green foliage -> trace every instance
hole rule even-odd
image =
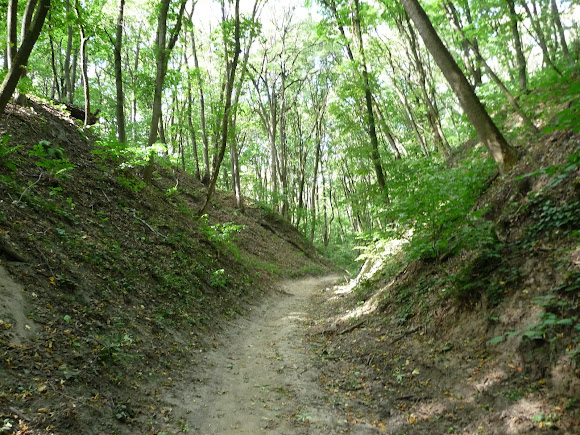
[[[95,149],[90,152],[93,154],[103,160],[109,160],[119,165],[120,168],[132,167],[141,167],[147,164],[147,163],[151,150],[157,150],[158,146],[148,147],[131,146],[119,142],[115,137],[109,137],[109,138],[95,142]]]
[[[66,177],[70,175],[67,172],[77,167],[69,161],[65,156],[65,152],[63,148],[57,146],[53,146],[48,140],[43,140],[36,144],[30,152],[30,156],[36,157],[40,160],[36,164],[36,166],[45,168],[50,173],[58,177]]]
[[[127,333],[115,332],[108,336],[101,337],[97,338],[98,360],[102,365],[109,365],[119,363],[129,364],[136,358],[140,357],[140,355],[130,353],[129,350],[134,344],[134,339]]]
[[[132,178],[127,177],[123,175],[119,175],[117,178],[117,182],[126,188],[130,190],[135,192],[139,192],[146,187],[146,183],[143,180]]]
[[[542,308],[542,313],[537,317],[538,321],[527,325],[524,329],[510,331],[495,337],[488,342],[493,345],[502,342],[505,338],[520,335],[527,340],[544,340],[555,341],[565,336],[559,333],[567,329],[572,335],[572,341],[577,343],[580,336],[580,320],[577,314],[578,310],[577,301],[560,296],[557,292],[568,287],[559,286],[554,289],[554,292],[534,298],[534,302]],[[580,355],[580,348],[578,345],[569,347],[568,351],[576,360]]]
[[[485,186],[485,182],[495,168],[489,161],[480,160],[474,157],[456,167],[450,168],[427,159],[410,159],[394,163],[391,175],[391,191],[392,203],[385,217],[391,222],[386,237],[395,238],[409,235],[410,241],[408,251],[410,259],[423,258],[437,258],[464,248],[473,248],[493,242],[490,223],[481,219],[483,211],[470,212],[476,199]]]
[[[247,226],[235,224],[233,222],[219,223],[213,225],[209,225],[207,214],[201,217],[202,224],[201,229],[210,241],[225,244],[231,244],[235,239],[235,235],[245,229]]]
[[[366,301],[370,297],[371,297],[376,290],[376,286],[373,282],[369,280],[363,279],[354,289],[355,294],[358,301]]]
[[[214,271],[213,271],[211,275],[210,284],[213,287],[226,287],[228,282],[227,281],[227,277],[225,274],[225,270],[223,269],[218,269]]]
[[[21,146],[9,146],[10,139],[10,135],[4,135],[0,137],[0,167],[3,166],[7,168],[12,171],[16,171],[16,166],[15,161],[8,158],[8,157],[16,152]]]
[[[316,248],[321,254],[335,265],[348,272],[351,276],[358,274],[359,264],[357,261],[357,253],[354,247],[350,243],[346,242],[347,243],[326,246],[320,243],[316,244]]]

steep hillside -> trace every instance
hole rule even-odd
[[[284,277],[323,273],[329,269],[309,242],[276,215],[250,206],[244,215],[234,208],[231,196],[218,193],[206,218],[195,217],[205,195],[204,186],[177,168],[167,164],[157,167],[151,187],[141,183],[140,170],[118,147],[95,143],[95,137],[60,110],[36,100],[27,108],[13,105],[0,120],[0,433],[157,433],[178,424],[157,397],[174,383],[183,368],[197,363],[191,356],[215,345],[212,338],[222,322],[246,310],[255,298],[272,289],[272,283]]]
[[[397,241],[380,247],[370,256],[358,279],[317,297],[326,309],[313,312],[312,340],[331,402],[348,404],[352,420],[366,421],[389,433],[430,434],[439,433],[492,434],[541,432],[551,430],[572,434],[580,431],[580,232],[580,133],[564,129],[548,133],[521,148],[522,159],[507,177],[494,179],[476,206],[491,223],[490,243],[477,250],[466,248],[438,259],[408,261]],[[563,110],[568,122],[578,118],[578,111]],[[457,228],[457,238],[464,234],[463,228]]]

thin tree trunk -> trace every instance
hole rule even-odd
[[[426,118],[434,141],[437,148],[447,157],[451,154],[451,149],[446,139],[438,125],[439,121],[439,115],[435,103],[432,99],[430,93],[427,89],[427,73],[422,59],[421,58],[417,38],[415,32],[407,18],[406,19],[407,26],[406,29],[401,20],[396,21],[402,35],[406,36],[408,40],[412,58],[415,66],[415,69],[419,76],[419,87],[423,97],[423,101],[426,107]]]
[[[54,91],[56,91],[56,98],[59,102],[62,98],[61,91],[59,83],[58,74],[56,65],[56,61],[54,45],[54,41],[52,35],[52,28],[49,34],[49,40],[51,51],[51,66],[53,74],[53,93],[51,97],[54,101],[55,98]]]
[[[564,55],[568,62],[570,62],[571,58],[566,40],[564,30],[560,18],[560,14],[558,10],[556,0],[551,0],[551,7],[552,17],[554,21],[560,39],[560,43],[562,47],[562,51]]]
[[[387,59],[391,68],[392,72],[392,76],[393,86],[398,97],[405,110],[405,113],[417,140],[420,145],[423,152],[425,156],[429,156],[429,151],[423,137],[420,133],[415,119],[408,100],[405,94],[402,92],[397,83],[395,68],[391,53],[389,48],[385,44],[385,48],[387,55]]]
[[[13,60],[15,57],[18,50],[17,29],[17,10],[18,0],[8,0],[7,19],[7,29],[6,36],[7,50],[6,54],[7,62],[7,68],[11,69]]]
[[[76,48],[73,54],[71,72],[71,81],[70,100],[70,104],[73,104],[75,91],[76,87],[76,80],[77,72],[78,60],[79,52]]]
[[[519,30],[518,29],[518,17],[516,13],[514,0],[505,0],[508,6],[510,23],[510,27],[512,34],[516,56],[518,75],[519,88],[520,92],[527,92],[527,83],[526,60],[523,52],[521,39]]]
[[[240,21],[239,6],[240,0],[235,0],[235,25],[234,34],[235,44],[233,58],[228,64],[226,68],[227,77],[226,84],[226,89],[224,111],[222,120],[221,143],[219,153],[217,157],[215,170],[212,176],[208,189],[206,200],[203,206],[198,213],[199,216],[205,215],[210,202],[213,195],[219,174],[219,170],[226,150],[228,137],[228,129],[230,121],[230,113],[232,101],[232,97],[236,71],[238,63],[240,48]],[[227,50],[226,55],[227,58]]]
[[[203,83],[200,72],[198,59],[194,31],[192,27],[191,33],[192,45],[192,49],[194,60],[194,64],[196,71],[196,77],[197,77],[200,107],[201,131],[202,135],[204,164],[204,174],[203,179],[208,182],[211,174],[210,170],[209,153],[209,144],[205,112],[205,103],[203,87]]]
[[[73,87],[71,77],[71,59],[73,40],[73,27],[69,22],[71,10],[70,0],[66,0],[66,19],[68,24],[67,27],[67,43],[65,57],[64,68],[65,90],[64,94],[66,95],[69,104],[73,104]]]
[[[359,51],[361,57],[362,73],[367,113],[368,131],[371,143],[371,155],[379,187],[387,202],[388,202],[388,195],[379,150],[375,122],[375,118],[373,110],[372,97],[369,81],[361,29],[360,15],[359,0],[354,0],[353,19],[356,37],[358,41]]]
[[[135,141],[137,134],[137,96],[136,91],[137,85],[136,80],[136,74],[139,67],[141,39],[141,33],[139,29],[137,36],[135,52],[135,58],[133,67],[132,82],[132,98],[131,111],[132,133],[132,137]]]
[[[82,24],[81,15],[81,8],[78,0],[75,1],[75,10],[79,23],[79,28],[81,39],[80,51],[81,59],[81,70],[83,82],[85,118],[84,121],[85,126],[89,125],[91,112],[90,111],[90,89],[88,77],[88,67],[87,44],[90,37],[86,34],[84,25]]]
[[[316,129],[316,139],[315,162],[313,172],[313,181],[311,189],[310,200],[310,211],[311,215],[310,230],[310,241],[313,242],[314,241],[316,222],[316,193],[318,173],[318,169],[320,162],[321,147],[322,135],[322,127],[320,122]]]
[[[148,141],[148,146],[152,146],[157,141],[158,135],[158,129],[162,114],[162,97],[169,56],[176,43],[181,26],[186,0],[182,1],[177,18],[177,22],[167,43],[167,19],[171,0],[163,0],[159,11],[156,44],[157,51],[155,88],[154,93],[152,116],[149,132]],[[149,161],[144,171],[144,180],[146,184],[150,184],[153,175],[154,153],[150,152]]]
[[[116,28],[116,34],[114,50],[114,62],[116,91],[116,109],[117,125],[118,141],[121,143],[127,143],[126,132],[126,126],[124,106],[125,96],[124,98],[122,65],[122,50],[123,28],[124,12],[125,0],[119,0],[119,4]]]
[[[382,128],[383,132],[387,139],[392,150],[396,160],[401,160],[401,153],[397,145],[394,137],[378,105],[378,102],[373,97],[374,106],[376,109],[377,117]]]
[[[548,51],[548,49],[544,33],[541,27],[541,25],[538,21],[536,16],[532,13],[528,5],[526,0],[519,0],[529,18],[537,38],[538,45],[539,45],[542,51],[543,57],[543,61],[546,65],[551,66],[562,78],[562,74],[552,61]]]
[[[197,140],[195,130],[192,119],[192,108],[193,106],[191,86],[190,82],[188,80],[188,108],[187,113],[188,121],[188,125],[190,133],[192,145],[192,150],[194,157],[195,167],[195,171],[194,175],[196,179],[201,180],[200,172],[199,159],[197,145]]]

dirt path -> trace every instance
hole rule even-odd
[[[171,392],[171,396],[164,399],[174,405],[173,414],[184,420],[183,425],[196,434],[246,434],[264,433],[293,435],[298,434],[330,434],[352,432],[359,434],[376,433],[375,428],[348,423],[338,409],[328,403],[323,390],[318,383],[319,373],[312,363],[304,336],[307,322],[306,311],[312,294],[332,285],[337,277],[332,276],[323,278],[312,278],[281,283],[282,293],[275,295],[253,310],[253,314],[234,322],[218,348],[208,353],[201,366],[209,367],[207,371],[199,376],[201,382]]]

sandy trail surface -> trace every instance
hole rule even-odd
[[[207,353],[200,365],[206,368],[194,384],[173,389],[165,399],[174,405],[173,412],[181,415],[191,433],[202,434],[248,434],[263,433],[296,435],[294,434],[377,433],[375,428],[347,421],[341,411],[328,403],[323,389],[319,383],[319,374],[305,338],[309,321],[305,313],[313,293],[323,291],[336,281],[336,275],[322,278],[310,278],[280,283],[280,293],[274,295],[252,310],[252,314],[233,322],[224,336],[220,338],[221,346]]]

